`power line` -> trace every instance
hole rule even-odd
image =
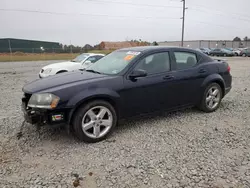
[[[116,16],[96,14],[92,14],[76,13],[71,13],[55,12],[43,11],[33,10],[15,9],[0,9],[0,11],[5,11],[10,12],[14,11],[15,12],[35,13],[42,14],[62,15],[66,15],[66,16],[70,15],[77,16],[81,15],[82,16],[102,16],[100,17],[104,16],[118,18],[125,18],[148,19],[170,19],[179,20],[179,18],[165,17],[138,17],[120,16]],[[212,23],[207,22],[203,22],[195,20],[190,20],[196,23],[206,24],[209,25],[213,25],[218,27],[222,27],[224,28],[226,27],[235,28],[237,27],[233,26],[225,26]],[[238,29],[243,29],[241,28],[237,28]]]
[[[179,18],[169,17],[139,17],[121,16],[116,16],[101,14],[95,14],[77,13],[71,13],[57,12],[43,11],[33,10],[15,9],[1,9],[0,7],[0,11],[13,12],[19,12],[32,13],[45,14],[60,15],[69,16],[67,15],[78,16],[87,16],[104,17],[123,18],[143,19],[160,19],[164,20],[168,19],[179,20]],[[211,25],[219,27],[226,28],[237,29],[242,30],[242,28],[238,28],[234,26],[228,26],[220,25],[203,21],[191,20],[193,22],[202,24]],[[184,18],[183,23],[184,23],[182,27],[182,39],[184,42],[184,35],[185,17],[185,13],[182,15],[184,15],[182,19]],[[187,9],[185,6],[184,2],[183,4],[183,8],[185,8],[184,11]],[[184,1],[186,0],[182,0]]]
[[[46,14],[59,15],[64,15],[83,16],[89,16],[106,17],[121,18],[125,18],[142,19],[164,19],[162,20],[169,19],[178,19],[180,18],[168,17],[143,17],[121,16],[116,16],[101,14],[95,14],[79,13],[70,13],[56,12],[42,11],[34,10],[18,9],[0,9],[0,11],[13,12],[17,12],[34,13]]]
[[[232,16],[227,14],[221,13],[212,13],[212,14],[221,16],[232,17],[230,18],[235,19],[243,21],[250,22],[250,19],[246,19],[238,17]],[[191,10],[192,10],[201,12],[209,14],[211,14],[211,11],[207,11],[199,9],[193,8],[188,9]]]
[[[227,28],[236,29],[242,30],[242,28],[240,28],[233,26],[220,25],[208,22],[193,20],[191,19],[190,21],[197,23],[208,25],[211,25],[223,28]]]
[[[237,15],[242,17],[250,17],[247,15],[245,15],[233,13],[227,14],[223,13],[223,12],[218,10],[210,10],[212,9],[211,8],[203,6],[198,6],[194,4],[193,3],[194,7],[198,7],[198,8],[194,8],[190,8],[191,10],[203,12],[211,14],[211,11],[214,11],[221,12],[223,14],[216,13],[212,13],[214,14],[222,16],[232,17],[233,19],[242,20],[240,21],[245,21],[249,22],[250,20],[250,19],[246,19],[234,17],[229,14],[232,14]],[[96,0],[88,0],[86,1],[93,2],[109,3],[120,4],[136,6],[156,7],[161,8],[177,8],[181,9],[182,7],[177,6],[161,5],[143,4],[131,3],[127,2],[123,2],[119,1],[119,2],[114,1]],[[209,9],[209,12],[207,11],[202,10],[198,9],[199,8],[208,9]],[[176,0],[177,1],[172,0],[169,1],[176,2],[178,1]],[[83,0],[77,0],[80,1],[85,1]]]
[[[194,4],[192,3],[188,3],[194,6],[192,7],[195,7],[209,10],[211,14],[211,11],[215,11],[223,13],[223,14],[228,16],[230,17],[230,15],[234,14],[232,15],[236,15],[242,17],[248,17],[246,18],[250,17],[250,15],[242,14],[237,13],[227,12],[227,14],[224,12],[226,11],[217,10],[219,9],[214,9],[214,7],[208,7],[201,5]],[[197,8],[196,10],[198,10]]]
[[[142,6],[146,7],[150,7],[150,8],[154,7],[161,8],[175,8],[179,9],[183,8],[179,6],[163,5],[147,4],[141,4],[133,3],[125,2],[117,1],[113,1],[97,0],[87,0],[90,2],[97,2],[106,3],[121,4],[125,5],[138,6],[142,7]],[[82,2],[84,0],[77,0]]]
[[[146,4],[140,4],[127,2],[123,2],[119,1],[119,2],[114,1],[96,0],[86,0],[85,1],[92,2],[110,3],[119,4],[129,5],[138,6],[154,7],[163,8],[177,8],[181,9],[183,7],[177,6],[162,5]],[[228,17],[230,17],[230,14],[239,15],[237,16],[245,17],[249,17],[249,15],[246,15],[234,13],[226,14],[222,11],[218,10],[214,10],[214,8],[210,7],[208,7],[200,5],[196,6],[198,5],[191,3],[188,4],[195,5],[193,6],[198,8],[192,8],[191,8],[192,10],[204,12],[209,13],[211,14],[211,10],[212,11],[222,12],[222,14],[218,14],[218,12],[217,15],[223,15],[223,14]],[[245,19],[233,17],[235,19],[241,20],[244,21],[250,21],[249,19]],[[208,9],[209,9],[209,12],[203,10],[197,9],[199,8]],[[175,2],[179,1],[177,0],[171,0],[169,1]],[[78,1],[83,1],[85,0],[77,0]],[[212,13],[215,14],[217,14],[216,13]]]

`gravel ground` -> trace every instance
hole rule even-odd
[[[24,84],[37,78],[41,67],[52,62],[28,62],[0,63],[0,161],[0,187],[12,188],[19,187],[30,187],[34,188],[49,187],[73,187],[73,183],[77,187],[92,188],[101,187],[130,188],[134,187],[138,188],[205,187],[222,188],[232,187],[239,188],[250,187],[250,62],[250,58],[228,58],[233,76],[233,89],[224,99],[220,107],[216,112],[208,114],[192,109],[168,114],[164,113],[155,117],[150,117],[126,121],[120,124],[114,133],[108,140],[94,144],[86,144],[78,141],[61,129],[52,129],[48,127],[44,127],[39,130],[33,126],[26,124],[23,130],[23,136],[18,140],[16,136],[23,120],[20,104],[22,93],[21,89]]]

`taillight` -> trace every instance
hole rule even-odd
[[[229,65],[228,64],[227,71],[230,72],[231,70],[231,69]]]

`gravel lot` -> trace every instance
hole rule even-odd
[[[41,67],[52,62],[28,62],[0,63],[0,176],[0,187],[37,187],[72,187],[80,183],[79,187],[89,188],[104,187],[126,188],[134,187],[139,188],[204,187],[223,188],[230,187],[241,188],[250,186],[250,62],[250,58],[227,58],[233,75],[233,89],[224,99],[220,108],[216,112],[208,114],[192,109],[169,114],[165,113],[154,117],[141,118],[140,120],[131,120],[121,123],[113,134],[108,140],[94,144],[86,144],[78,141],[61,129],[51,129],[45,126],[39,130],[29,124],[25,124],[23,136],[18,140],[16,135],[20,128],[23,119],[20,105],[22,93],[21,89],[24,84],[37,78]]]

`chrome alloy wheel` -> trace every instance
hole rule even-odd
[[[95,106],[87,111],[84,116],[82,120],[82,129],[83,131],[86,135],[87,136],[91,138],[99,138],[105,136],[109,131],[112,126],[113,122],[113,117],[111,111],[107,108],[103,106]]]
[[[216,108],[219,104],[221,98],[221,94],[218,88],[214,86],[215,87],[211,87],[208,91],[206,95],[206,103],[207,107],[211,109],[212,110]]]

